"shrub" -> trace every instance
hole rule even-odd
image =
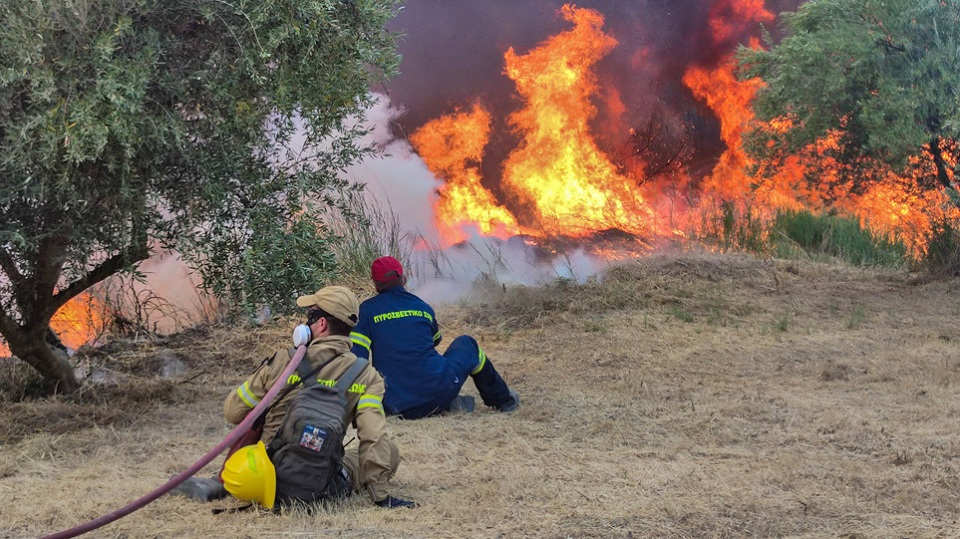
[[[944,276],[948,275],[953,276],[960,275],[960,231],[955,223],[948,220],[942,220],[934,222],[920,261],[921,265],[931,274]]]
[[[736,249],[783,258],[810,257],[836,257],[858,266],[897,266],[904,263],[908,252],[904,243],[897,238],[876,233],[865,227],[855,218],[826,213],[816,214],[806,210],[781,210],[771,219],[764,219],[750,207],[743,207],[730,203],[724,203],[713,218],[706,218],[699,238],[707,243],[714,244],[724,251]]]
[[[840,258],[854,265],[867,266],[895,266],[904,263],[908,250],[902,241],[876,233],[865,227],[856,218],[829,214],[814,214],[808,211],[787,210],[778,212],[770,226],[769,236],[773,252],[782,257],[796,256],[798,250],[809,256],[821,255]]]

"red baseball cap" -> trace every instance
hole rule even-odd
[[[395,258],[391,256],[384,256],[374,260],[371,266],[371,277],[373,281],[382,283],[390,281],[403,276],[403,269],[401,263]]]

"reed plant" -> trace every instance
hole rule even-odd
[[[327,224],[335,236],[333,251],[336,257],[339,283],[358,289],[369,287],[370,263],[379,256],[390,255],[395,257],[405,264],[409,263],[414,240],[402,230],[399,218],[389,205],[380,205],[366,198],[360,193],[355,193],[349,197],[343,208],[330,211]]]
[[[919,265],[933,276],[955,276],[960,274],[960,227],[956,222],[946,219],[941,219],[934,222],[925,244]]]
[[[829,213],[813,213],[807,210],[784,210],[777,213],[770,225],[769,241],[772,251],[780,258],[794,258],[801,253],[808,257],[835,257],[857,266],[876,266],[895,267],[903,265],[907,258],[907,246],[899,238],[877,233],[864,226],[856,218]]]
[[[873,266],[896,267],[904,265],[908,258],[908,250],[904,242],[898,237],[875,232],[854,217],[841,215],[829,212],[817,213],[807,210],[780,210],[770,218],[765,218],[748,206],[724,203],[713,216],[705,218],[698,237],[702,241],[723,251],[739,250],[786,259],[800,258],[815,259],[839,259],[856,266]]]

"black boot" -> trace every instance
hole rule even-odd
[[[461,411],[465,413],[473,413],[475,410],[475,400],[473,396],[465,395],[461,395],[454,398],[449,407],[449,412],[454,412]]]
[[[520,404],[520,400],[519,396],[515,390],[511,389],[509,391],[510,398],[502,404],[496,406],[496,409],[500,412],[512,412],[518,409]]]
[[[223,485],[216,478],[206,478],[190,477],[169,492],[172,495],[179,495],[188,497],[196,500],[208,502],[221,499],[227,496],[227,491]]]

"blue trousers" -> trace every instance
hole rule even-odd
[[[430,402],[401,412],[398,416],[404,419],[417,419],[439,414],[448,411],[452,402],[458,395],[467,378],[471,377],[485,406],[498,406],[507,402],[510,398],[508,386],[472,336],[464,335],[455,338],[443,355],[446,360],[453,383]]]

